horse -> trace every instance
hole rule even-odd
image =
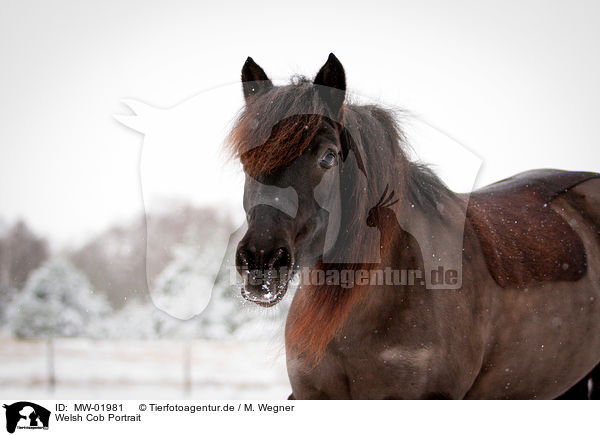
[[[287,85],[275,86],[264,71],[250,56],[243,65],[241,77],[245,102],[226,140],[231,154],[241,162],[245,174],[244,201],[248,227],[236,250],[235,266],[243,278],[242,297],[267,308],[281,301],[295,275],[304,276],[295,292],[285,325],[286,363],[292,390],[291,399],[540,399],[597,397],[600,349],[600,173],[544,169],[525,172],[467,194],[453,192],[428,167],[407,158],[408,143],[394,113],[377,105],[358,105],[347,100],[345,68],[332,53],[313,79],[298,76]],[[443,284],[430,278],[440,271]],[[351,286],[339,279],[351,275]],[[406,271],[419,273],[407,278]]]

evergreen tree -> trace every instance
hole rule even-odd
[[[23,338],[38,337],[65,337],[94,335],[93,327],[97,326],[99,320],[108,316],[109,307],[104,297],[93,291],[87,278],[65,259],[53,259],[45,263],[31,274],[22,291],[15,296],[7,312],[7,320],[9,328],[15,336]]]

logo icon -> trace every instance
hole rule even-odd
[[[16,429],[48,429],[51,412],[43,407],[31,402],[21,401],[8,405],[4,404],[3,406],[6,410],[6,428],[9,433],[14,433]]]

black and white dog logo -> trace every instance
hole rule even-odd
[[[9,433],[13,433],[17,429],[48,429],[50,416],[51,412],[45,408],[34,403],[23,401],[3,406],[6,410],[6,429]]]

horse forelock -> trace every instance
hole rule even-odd
[[[318,95],[313,85],[306,78],[300,78],[294,83],[286,86],[276,87],[266,93],[255,96],[248,100],[237,118],[227,139],[227,145],[232,156],[240,160],[246,173],[251,175],[268,174],[288,165],[309,147],[322,126],[324,117],[332,117],[326,106]]]

